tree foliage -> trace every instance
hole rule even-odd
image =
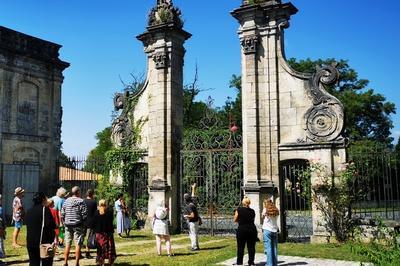
[[[97,133],[95,137],[97,141],[96,147],[90,151],[88,157],[87,157],[85,166],[83,170],[86,171],[106,175],[108,175],[109,168],[105,165],[106,159],[106,152],[112,149],[113,146],[111,140],[111,127],[106,127],[101,131]]]

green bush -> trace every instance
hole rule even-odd
[[[391,266],[391,265],[395,266],[400,265],[400,241],[399,243],[400,236],[399,232],[395,232],[394,230],[390,230],[387,226],[385,226],[382,220],[378,218],[378,226],[371,243],[369,244],[362,243],[360,238],[354,243],[352,245],[352,251],[357,254],[368,257],[368,258],[374,265]]]

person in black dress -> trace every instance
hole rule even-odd
[[[47,202],[47,198],[43,192],[38,192],[33,196],[33,200],[34,206],[27,211],[26,215],[27,237],[27,248],[29,256],[29,265],[32,266],[49,266],[53,265],[53,258],[49,258],[43,259],[40,258],[40,250],[39,248],[40,244],[48,244],[54,243],[55,238],[55,234],[56,224],[52,216],[51,212],[49,208],[45,206]],[[42,239],[41,243],[40,242],[42,229],[43,213],[43,207],[44,209],[44,223]]]
[[[94,217],[91,222],[91,227],[96,234],[97,256],[97,265],[104,265],[106,259],[108,259],[110,265],[114,265],[114,262],[116,258],[116,252],[114,239],[113,235],[114,231],[113,220],[113,214],[112,210],[108,208],[105,200],[101,199],[99,202],[99,206],[97,211],[95,213]]]
[[[237,258],[236,265],[243,265],[243,261],[245,245],[247,244],[248,254],[249,256],[248,265],[254,265],[255,251],[255,245],[258,240],[256,227],[254,223],[255,217],[255,211],[249,207],[251,202],[249,198],[244,197],[242,201],[243,207],[239,207],[235,212],[234,218],[234,222],[237,222],[239,226],[238,227],[236,236],[237,240]]]

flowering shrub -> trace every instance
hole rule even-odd
[[[355,227],[355,223],[352,219],[352,206],[364,195],[362,190],[358,188],[363,178],[359,176],[354,163],[346,163],[341,165],[334,174],[324,165],[318,159],[310,161],[310,166],[298,174],[305,194],[309,193],[316,208],[322,213],[323,221],[320,225],[325,227],[328,232],[336,237],[337,241],[342,242],[346,241],[353,233]],[[314,181],[311,183],[311,178]]]

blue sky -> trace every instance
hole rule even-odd
[[[145,72],[146,62],[142,45],[135,37],[144,31],[148,12],[157,0],[71,0],[65,1],[43,0],[1,0],[1,8],[0,25],[63,45],[60,58],[71,63],[71,67],[64,72],[65,78],[62,97],[64,111],[62,131],[63,150],[66,154],[78,156],[86,155],[90,149],[96,145],[95,134],[110,124],[113,93],[123,89],[120,77],[128,82],[131,73],[141,74]],[[400,108],[400,93],[398,93],[398,67],[400,60],[400,22],[397,18],[400,7],[400,0],[379,1],[375,0],[340,0],[332,1],[310,0],[293,0],[292,3],[299,9],[299,13],[291,18],[291,26],[286,32],[286,56],[302,59],[309,57],[313,59],[328,58],[348,59],[351,66],[359,72],[360,78],[370,79],[370,87],[383,94]],[[240,47],[236,32],[239,24],[228,13],[240,4],[242,0],[175,0],[174,3],[182,9],[185,22],[185,29],[194,35],[186,44],[185,73],[185,81],[189,82],[193,79],[195,63],[198,64],[201,88],[212,89],[201,94],[199,99],[204,99],[211,95],[215,100],[216,105],[222,105],[228,96],[234,97],[234,91],[228,87],[229,80],[232,74],[240,74]],[[400,134],[400,115],[393,115],[395,127],[392,132],[396,139]]]

